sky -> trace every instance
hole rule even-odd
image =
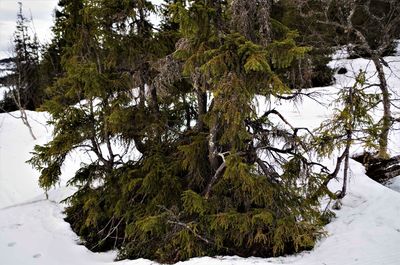
[[[50,28],[53,22],[53,12],[57,4],[58,0],[0,0],[0,58],[6,57],[10,55],[12,48],[12,36],[16,26],[16,18],[18,10],[18,2],[22,2],[24,15],[28,18],[33,18],[33,25],[30,25],[34,28],[40,42],[45,43],[51,39],[51,33]]]

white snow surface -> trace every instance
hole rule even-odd
[[[50,116],[46,113],[28,112],[34,132],[38,139],[34,141],[20,120],[14,118],[7,114],[0,114],[0,265],[148,265],[157,263],[143,259],[114,262],[117,252],[94,253],[78,243],[79,239],[64,220],[63,210],[65,205],[59,202],[73,193],[74,189],[66,186],[66,182],[74,173],[83,159],[82,154],[76,152],[68,158],[63,170],[61,185],[49,192],[49,200],[46,199],[37,183],[39,173],[25,163],[31,156],[34,145],[47,143],[51,138],[52,129],[46,123]],[[367,265],[400,265],[400,178],[395,178],[387,188],[368,178],[364,173],[364,167],[351,160],[351,175],[348,194],[342,201],[342,208],[336,212],[336,218],[326,226],[327,236],[321,239],[313,250],[292,256],[273,258],[207,257],[195,258],[177,264],[186,265],[204,265],[219,264],[230,265],[249,264],[338,265],[354,264]],[[288,121],[297,126],[315,128],[324,120],[328,118],[334,106],[329,104],[335,98],[340,87],[350,86],[354,81],[354,72],[365,68],[371,76],[371,81],[377,77],[373,73],[373,65],[367,60],[360,59],[354,60],[337,59],[331,63],[332,67],[346,66],[350,73],[345,76],[337,76],[336,86],[322,88],[312,88],[317,92],[323,91],[325,96],[321,100],[325,106],[307,98],[298,104],[276,103],[276,109],[284,113]],[[400,85],[400,57],[390,57],[386,59],[392,69],[386,68],[389,84],[394,89],[398,89]],[[393,155],[400,153],[400,138],[398,133],[391,133],[390,150]],[[259,98],[260,111],[265,108],[266,102]],[[331,184],[331,189],[339,188],[341,182]],[[323,161],[331,165],[335,158]],[[359,152],[361,148],[353,148],[352,152]],[[394,116],[399,117],[398,113],[394,112]]]

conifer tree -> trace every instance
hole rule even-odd
[[[154,30],[147,15],[155,9],[149,1],[83,0],[79,14],[83,17],[78,22],[71,46],[65,45],[65,52],[62,58],[64,73],[51,87],[55,96],[44,106],[53,116],[52,124],[55,128],[53,140],[44,146],[37,146],[31,164],[41,171],[40,185],[47,190],[58,182],[65,157],[76,149],[82,148],[91,154],[93,162],[80,168],[69,184],[78,186],[78,191],[68,199],[67,220],[91,250],[119,249],[119,258],[145,258],[167,262],[174,262],[196,256],[211,255],[272,256],[311,248],[323,232],[324,219],[319,209],[319,199],[327,193],[321,187],[330,176],[326,169],[309,159],[311,150],[305,139],[302,129],[291,126],[282,114],[272,108],[259,115],[254,97],[261,95],[273,104],[273,96],[282,96],[293,92],[284,81],[289,67],[305,56],[310,48],[297,45],[295,41],[297,34],[270,17],[272,0],[210,1],[206,0],[168,1],[163,10],[164,20],[158,31]],[[243,12],[249,7],[251,12]]]
[[[11,115],[14,117],[20,119],[28,129],[33,139],[37,139],[36,138],[29,122],[26,110],[35,110],[43,102],[44,94],[40,84],[39,63],[39,44],[35,33],[28,29],[31,21],[24,16],[21,2],[19,2],[19,10],[17,14],[16,29],[13,36],[13,48],[12,57],[1,60],[9,67],[5,67],[4,74],[0,80],[0,84],[8,88],[4,95],[4,97],[0,102],[0,112],[9,112],[19,110],[19,116]]]
[[[5,63],[10,62],[10,67],[6,67],[5,76],[2,77],[2,82],[4,86],[10,88],[4,100],[11,99],[14,106],[2,111],[11,111],[21,109],[19,108],[33,110],[38,107],[41,103],[42,94],[40,90],[39,75],[38,71],[39,67],[39,46],[37,38],[34,32],[32,33],[29,29],[30,20],[23,15],[22,3],[19,3],[19,9],[17,16],[16,29],[13,36],[13,48],[12,57],[5,60]]]
[[[343,183],[342,190],[338,192],[335,197],[341,199],[346,195],[349,170],[349,161],[351,154],[350,149],[355,143],[360,144],[367,149],[377,149],[379,145],[377,139],[379,139],[379,131],[371,114],[376,108],[379,102],[379,94],[368,93],[367,89],[371,87],[367,82],[365,72],[360,71],[355,78],[355,82],[353,86],[340,89],[337,100],[334,103],[336,107],[331,119],[324,121],[317,130],[317,137],[315,137],[315,142],[319,155],[323,157],[332,155],[336,151],[342,152],[338,158],[335,170],[331,175],[331,178],[336,178],[339,174],[339,170],[343,165]]]
[[[42,84],[45,90],[51,94],[51,90],[48,89],[56,78],[61,77],[65,71],[62,66],[61,61],[62,56],[68,49],[74,41],[73,33],[77,32],[77,24],[79,20],[78,12],[82,7],[81,1],[69,1],[61,0],[58,4],[58,9],[56,8],[54,12],[54,24],[52,28],[53,37],[50,43],[46,44],[42,49],[42,59],[40,63],[40,70],[43,77]],[[67,16],[67,12],[73,13]],[[68,11],[72,9],[75,12]]]
[[[120,224],[123,219],[114,214],[115,199],[122,186],[113,186],[118,175],[115,170],[126,162],[124,154],[130,152],[134,144],[138,150],[145,153],[143,139],[148,137],[146,133],[153,133],[154,127],[145,125],[144,120],[148,118],[149,110],[145,107],[148,101],[144,94],[145,82],[152,73],[148,65],[153,49],[144,49],[151,47],[151,25],[146,19],[153,6],[146,1],[128,3],[121,1],[61,1],[62,16],[54,30],[60,34],[60,39],[55,38],[55,45],[61,45],[61,74],[49,89],[52,97],[42,108],[51,112],[53,118],[51,122],[54,126],[54,139],[44,146],[38,146],[31,163],[41,170],[40,185],[46,190],[57,183],[65,157],[75,149],[84,149],[94,161],[90,164],[84,165],[71,180],[71,184],[81,186],[80,191],[70,198],[71,208],[67,209],[69,220],[76,231],[84,237],[88,245],[98,250],[115,243],[120,244],[119,239],[110,240],[122,233],[123,229],[107,236],[110,231],[115,231],[115,222],[110,222],[110,230],[100,226],[106,224],[110,218]],[[103,204],[84,207],[79,203],[86,203],[97,197],[101,193],[107,193],[111,195],[107,205],[111,208],[106,211]],[[102,182],[104,188],[89,192],[94,182]],[[115,142],[119,142],[123,153],[116,153]],[[135,87],[139,87],[139,97],[136,97]],[[91,232],[88,228],[95,224],[94,228]],[[70,31],[71,25],[75,31]],[[104,215],[98,214],[104,210]]]

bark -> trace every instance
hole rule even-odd
[[[142,108],[146,107],[145,106],[146,97],[145,94],[145,87],[144,82],[140,85],[139,90],[139,106]]]
[[[268,182],[275,184],[279,183],[279,181],[277,179],[279,178],[279,174],[276,172],[267,167],[263,161],[259,158],[257,158],[256,161],[259,166],[264,173],[267,178]]]
[[[211,167],[213,171],[217,170],[220,164],[218,157],[217,142],[217,138],[219,127],[218,120],[216,120],[212,126],[211,126],[209,134],[209,160]]]
[[[158,101],[157,90],[155,86],[151,83],[149,85],[151,100],[151,105],[155,114],[158,116],[160,115],[160,110]]]
[[[338,196],[339,199],[343,198],[346,194],[347,190],[347,187],[349,168],[350,148],[352,144],[352,139],[354,126],[354,122],[353,120],[347,125],[348,127],[346,131],[346,147],[344,153],[344,165],[343,182],[342,189],[339,195]],[[354,113],[353,94],[354,92],[352,87],[350,87],[349,94],[348,102],[347,103],[350,108],[350,113],[351,117],[354,117]]]
[[[198,104],[198,115],[197,126],[199,131],[203,131],[204,127],[204,117],[207,112],[207,94],[204,92],[200,90],[197,90],[196,92]]]
[[[231,6],[232,19],[233,27],[236,31],[240,33],[248,39],[254,42],[265,46],[269,44],[271,39],[270,12],[271,12],[272,0],[233,0]]]
[[[10,90],[12,97],[14,102],[18,108],[21,116],[20,117],[24,125],[28,128],[29,132],[33,139],[33,141],[37,139],[29,122],[25,107],[24,106],[21,99],[21,94],[20,92],[23,85],[22,84],[22,77],[21,73],[18,73],[18,78],[16,87],[14,90]]]
[[[224,163],[222,163],[217,170],[214,175],[210,180],[204,192],[204,196],[207,200],[209,198],[211,191],[212,187],[219,178],[223,173],[226,167],[226,164]]]
[[[388,151],[388,138],[391,125],[391,111],[390,104],[391,106],[390,97],[390,93],[388,87],[387,82],[384,71],[383,66],[380,60],[380,57],[375,55],[372,59],[377,71],[380,83],[379,85],[382,93],[382,97],[384,112],[382,119],[382,131],[379,137],[379,157],[386,159],[389,158]]]
[[[343,176],[343,182],[342,189],[338,197],[340,199],[345,197],[347,191],[347,187],[349,168],[349,162],[350,154],[349,156],[350,146],[352,144],[347,143],[346,149],[345,152],[345,156]],[[350,136],[350,142],[351,140],[351,134]]]
[[[193,72],[191,77],[193,81],[193,84],[194,90],[196,94],[198,107],[197,114],[197,121],[196,126],[198,131],[203,131],[204,127],[204,116],[207,112],[207,98],[206,89],[202,89],[206,82],[203,82],[201,73],[199,68],[197,67]]]
[[[212,171],[216,171],[219,167],[221,163],[218,157],[218,145],[217,141],[220,128],[220,114],[216,112],[214,120],[211,123],[209,130],[208,137],[208,155],[209,161]],[[214,105],[214,100],[211,101],[211,107],[210,105],[209,111],[213,111]]]
[[[37,139],[29,122],[25,109],[21,108],[19,110],[21,114],[21,118],[23,123],[28,129],[30,134],[34,141],[35,140]]]

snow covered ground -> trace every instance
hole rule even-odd
[[[43,192],[37,185],[38,173],[25,163],[29,158],[34,145],[46,143],[51,137],[51,128],[45,125],[49,115],[45,113],[29,112],[30,121],[38,139],[34,142],[22,122],[6,114],[0,114],[0,265],[30,265],[34,264],[53,265],[147,265],[156,263],[146,260],[141,260],[113,262],[116,252],[102,253],[93,253],[80,244],[79,240],[64,220],[63,209],[65,205],[58,203],[73,192],[73,188],[65,187],[65,182],[72,176],[82,158],[78,152],[69,158],[64,168],[60,186],[49,192],[49,200],[45,200]],[[210,257],[196,258],[178,264],[190,265],[233,264],[280,264],[309,265],[326,264],[395,265],[400,263],[400,179],[395,179],[388,189],[365,176],[363,167],[351,160],[351,174],[349,192],[343,201],[342,209],[336,212],[337,217],[326,227],[328,235],[319,241],[314,250],[293,256],[267,259],[257,258],[221,257]],[[302,103],[295,105],[278,105],[277,109],[285,113],[289,121],[295,125],[307,126],[313,128],[317,127],[321,121],[327,119],[333,106],[323,106],[312,100],[306,98]],[[332,61],[332,66],[336,67],[344,65],[351,71],[345,76],[337,76],[337,84],[332,87],[314,89],[318,91],[324,90],[328,95],[321,100],[330,103],[335,97],[338,88],[352,85],[353,72],[363,68],[373,73],[373,65],[365,59]],[[400,57],[390,57],[385,59],[393,67],[386,72],[392,89],[400,87]],[[400,137],[397,133],[391,135],[390,147],[392,154],[400,154]],[[371,83],[377,77],[372,74]],[[394,116],[400,116],[395,111]],[[360,151],[354,148],[354,152]]]

